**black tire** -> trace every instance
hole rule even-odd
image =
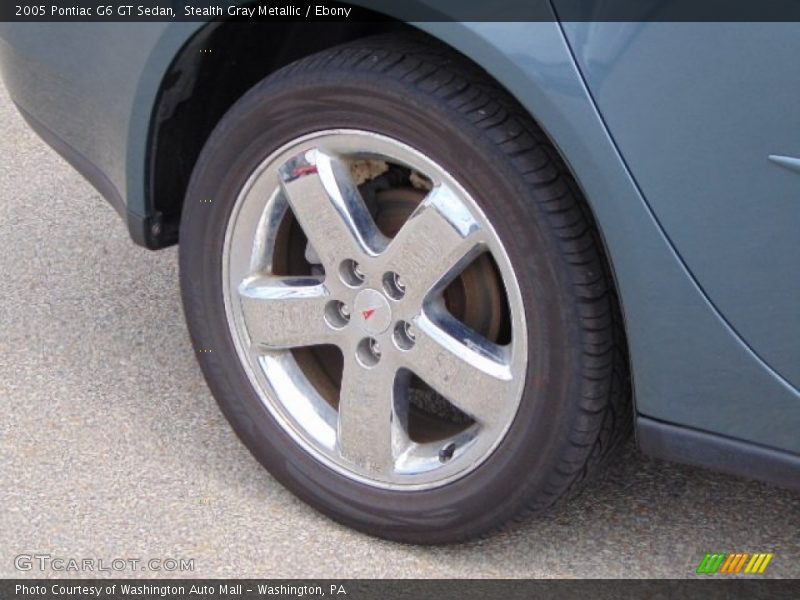
[[[229,110],[208,140],[195,168],[185,200],[180,233],[180,272],[185,313],[198,359],[210,387],[230,423],[257,459],[283,484],[302,499],[339,522],[377,536],[414,543],[447,543],[491,532],[530,513],[540,512],[567,495],[630,429],[629,389],[626,351],[613,284],[592,217],[572,177],[548,139],[513,98],[476,67],[448,49],[423,39],[393,35],[369,38],[307,57],[273,74],[254,87]],[[416,147],[444,165],[478,201],[505,245],[525,299],[533,299],[526,308],[531,355],[520,409],[504,440],[485,463],[462,478],[432,491],[399,492],[375,488],[345,478],[318,462],[296,445],[263,406],[240,364],[224,315],[221,262],[224,233],[237,193],[254,168],[272,151],[293,138],[316,130],[349,127],[376,131]]]

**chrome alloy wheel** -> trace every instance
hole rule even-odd
[[[363,483],[389,489],[431,489],[462,477],[485,461],[505,436],[517,412],[523,390],[527,361],[527,338],[521,293],[504,247],[479,206],[447,171],[427,156],[394,139],[359,130],[327,130],[301,137],[276,150],[253,172],[237,198],[226,230],[223,260],[223,290],[227,320],[243,367],[270,414],[301,447],[336,472]],[[396,203],[381,212],[381,202],[392,195],[387,172],[408,174],[416,186],[396,193],[394,199],[417,195],[418,201],[397,226],[387,228],[384,217]],[[362,166],[377,167],[378,176],[356,172]]]

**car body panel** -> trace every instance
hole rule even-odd
[[[800,455],[800,393],[748,346],[717,309],[683,261],[637,186],[583,79],[560,25],[552,20],[533,23],[420,23],[415,25],[457,49],[489,71],[536,118],[569,163],[596,216],[616,277],[628,334],[637,409],[640,413],[668,422]],[[139,23],[120,28],[119,24],[81,24],[82,34],[70,33],[77,24],[49,29],[47,41],[21,43],[21,37],[33,38],[38,24],[9,33],[7,24],[0,31],[4,75],[14,100],[47,126],[69,137],[75,150],[95,160],[118,188],[128,210],[147,219],[152,201],[147,196],[148,136],[162,81],[179,49],[202,27],[202,23]],[[53,39],[73,39],[85,60],[81,74],[73,74],[75,67],[65,67]],[[106,57],[92,56],[94,30],[113,31],[116,41]],[[61,81],[75,77],[65,85],[76,97],[66,102],[49,102],[38,98],[46,89],[55,94]],[[102,131],[79,133],[81,122],[89,128],[93,114],[81,107],[84,100],[88,106],[102,105]],[[69,117],[69,128],[57,123],[69,111],[81,115]],[[705,224],[697,222],[696,236],[706,236]]]
[[[128,188],[127,181],[142,180],[142,157],[127,152],[129,147],[136,147],[143,123],[145,137],[149,118],[133,126],[136,103],[142,86],[140,81],[149,57],[167,23],[152,23],[145,27],[130,23],[105,23],[98,27],[97,23],[21,23],[12,25],[5,23],[0,26],[0,52],[3,56],[3,76],[15,102],[102,171],[112,184],[125,205],[136,213],[144,215],[141,185]],[[133,167],[138,171],[138,177],[128,177]],[[99,52],[99,47],[109,47],[114,51]],[[115,206],[119,211],[126,206]]]
[[[771,155],[800,157],[800,61],[800,25],[791,23],[586,23],[566,23],[564,27],[580,68],[605,121],[647,202],[698,282],[727,321],[762,358],[796,387],[800,381],[800,174],[769,160]]]

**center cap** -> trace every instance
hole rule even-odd
[[[361,329],[365,332],[371,335],[376,335],[382,333],[387,330],[392,321],[392,313],[390,304],[383,294],[373,289],[365,289],[358,293],[355,299],[354,306],[355,312],[353,316]]]

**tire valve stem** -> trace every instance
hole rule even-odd
[[[444,446],[439,452],[438,456],[441,463],[447,462],[452,458],[456,448],[456,444],[452,442]]]

